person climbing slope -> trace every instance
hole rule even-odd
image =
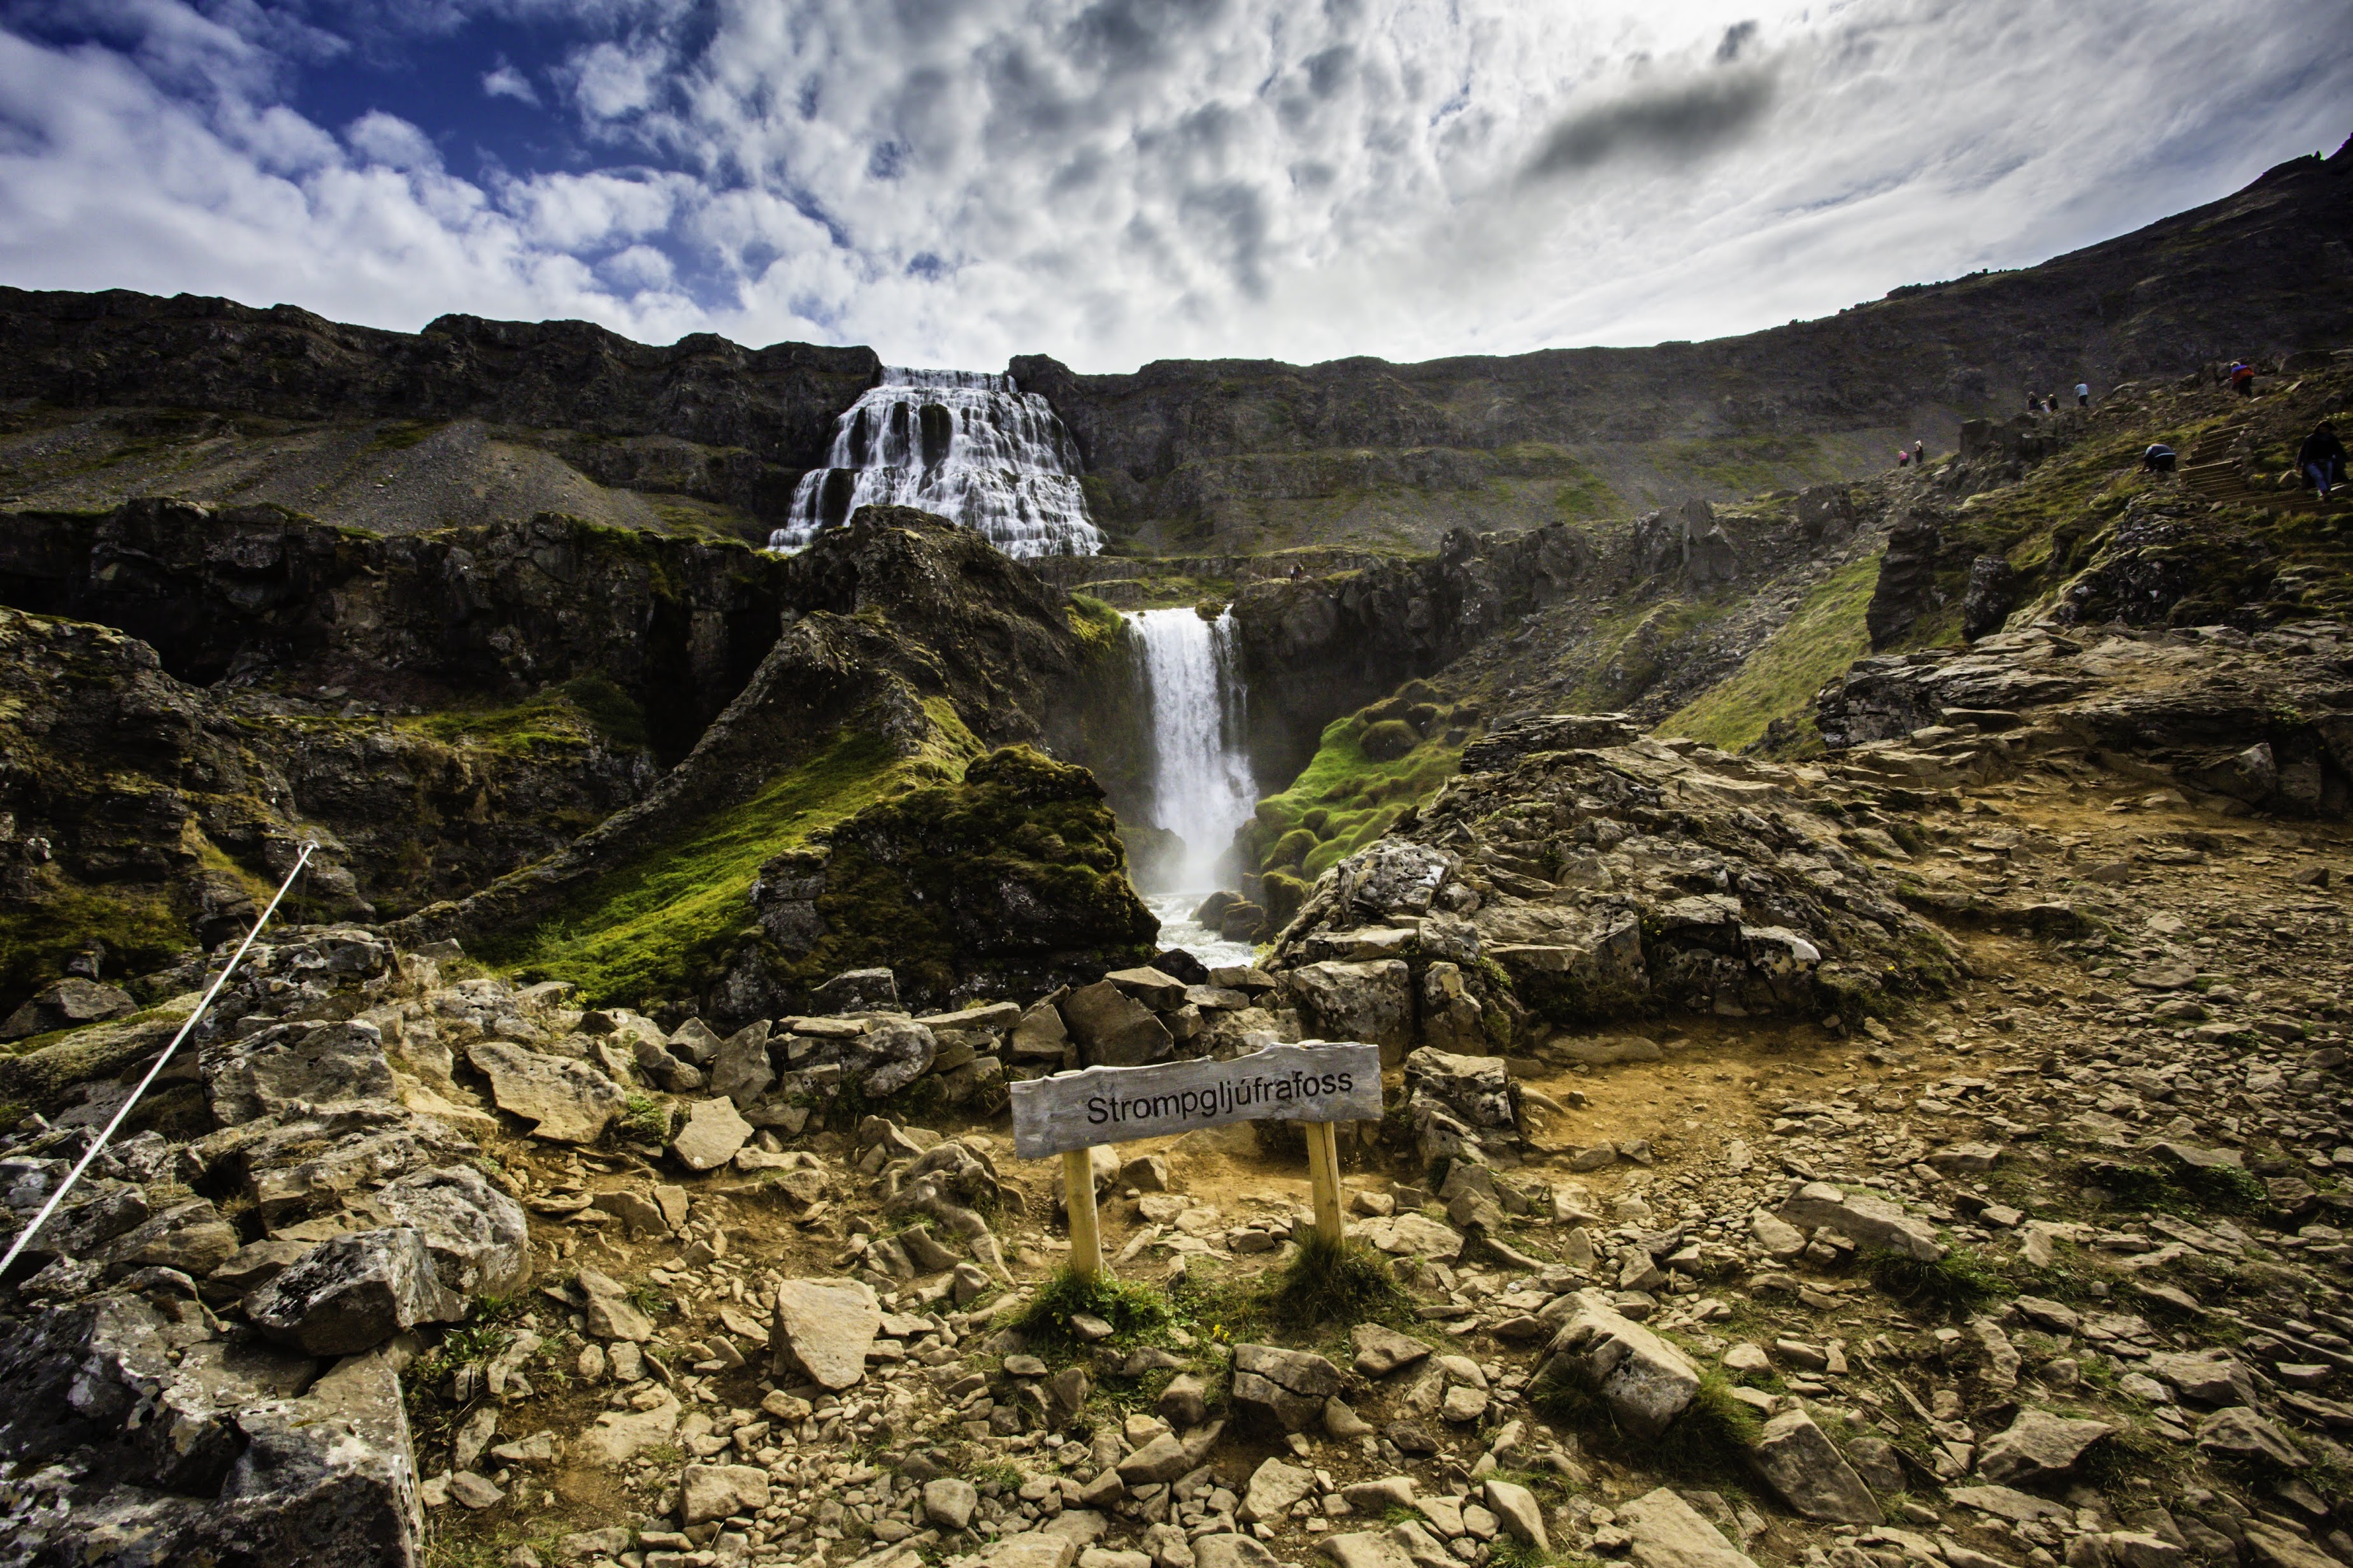
[[[2079,382],[2074,388],[2078,407],[2088,407],[2091,402],[2090,390],[2087,383]]]
[[[2254,367],[2244,362],[2238,362],[2233,363],[2229,373],[2229,383],[2232,391],[2243,397],[2252,397],[2255,374]]]
[[[1915,439],[1911,449],[1912,461],[1915,467],[1925,467],[1925,440]]]
[[[2296,459],[2298,471],[2311,481],[2319,500],[2325,502],[2329,499],[2332,484],[2343,482],[2346,448],[2331,423],[2324,421],[2316,426],[2299,448]]]
[[[2155,443],[2146,448],[2140,466],[2143,471],[2157,473],[2171,473],[2175,471],[2177,456],[2174,448],[2163,443]]]

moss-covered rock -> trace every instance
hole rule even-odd
[[[1055,762],[1027,747],[1004,748],[972,763],[961,780],[918,788],[870,805],[763,867],[753,898],[760,931],[736,954],[718,1012],[727,1021],[781,1009],[834,973],[871,965],[894,969],[902,999],[938,1005],[975,994],[1035,991],[1148,959],[1158,923],[1130,885],[1117,826],[1101,788],[1084,769]]]

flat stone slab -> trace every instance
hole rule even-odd
[[[856,1281],[786,1280],[778,1287],[775,1300],[771,1343],[777,1373],[798,1369],[824,1388],[837,1391],[856,1385],[864,1377],[867,1354],[881,1327],[882,1312],[871,1289]]]
[[[696,1102],[690,1110],[686,1123],[673,1142],[673,1153],[691,1169],[700,1172],[713,1170],[732,1160],[752,1138],[755,1129],[743,1118],[733,1100],[720,1096]]]

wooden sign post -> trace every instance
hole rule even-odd
[[[1378,1047],[1369,1044],[1308,1042],[1273,1046],[1228,1061],[1197,1060],[1133,1068],[1094,1068],[1009,1086],[1017,1156],[1034,1160],[1062,1153],[1073,1271],[1087,1279],[1101,1272],[1102,1256],[1090,1149],[1121,1141],[1162,1136],[1246,1121],[1289,1120],[1304,1124],[1315,1228],[1322,1238],[1336,1245],[1343,1235],[1335,1121],[1378,1120],[1382,1114]]]

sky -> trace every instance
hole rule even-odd
[[[593,321],[653,343],[712,331],[742,342],[871,343],[889,363],[993,369],[1027,352],[1100,373],[1172,357],[1398,360],[1721,336],[1831,312],[1901,285],[2034,263],[2224,195],[2285,158],[2336,149],[2353,130],[2353,65],[2339,0],[1847,0],[1778,7],[1754,0],[0,0],[0,284],[211,294],[411,331],[441,314]]]

